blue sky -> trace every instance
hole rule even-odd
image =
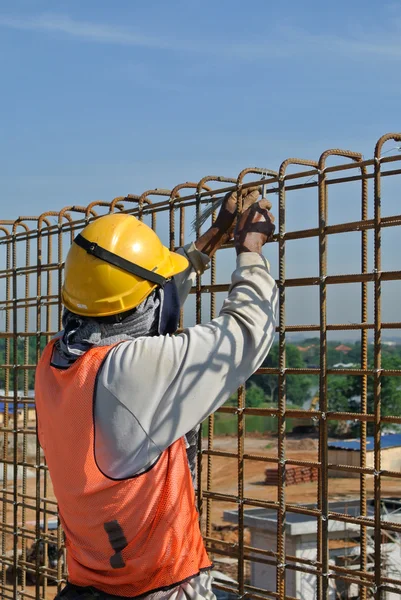
[[[140,2],[136,0],[93,0],[79,1],[2,0],[0,14],[0,56],[2,77],[1,112],[1,197],[13,198],[5,206],[5,218],[62,206],[73,201],[87,202],[153,186],[167,186],[212,172],[233,174],[244,166],[259,164],[275,167],[288,155],[314,158],[328,147],[347,147],[371,154],[376,138],[400,125],[401,3],[363,0],[329,2],[290,0],[284,3],[255,0],[245,2],[237,0],[177,0]]]
[[[385,132],[400,130],[401,2],[364,0],[325,2],[315,0],[276,2],[265,0],[171,0],[167,1],[107,0],[3,0],[0,9],[0,56],[2,80],[0,146],[1,171],[0,176],[1,219],[58,209],[69,204],[82,204],[157,187],[171,187],[180,181],[195,180],[212,173],[234,176],[245,166],[259,165],[275,169],[288,155],[315,159],[328,147],[342,147],[360,151],[371,157],[376,139]],[[399,212],[390,193],[389,211]],[[389,265],[397,241],[394,237],[389,254]]]

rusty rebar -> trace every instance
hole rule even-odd
[[[385,592],[401,590],[401,577],[387,576],[383,569],[383,536],[401,535],[401,524],[384,519],[382,512],[383,481],[399,481],[401,473],[381,468],[381,433],[384,426],[401,424],[401,415],[383,415],[381,393],[382,377],[401,377],[400,369],[382,369],[382,330],[401,329],[401,322],[382,321],[382,282],[401,281],[401,269],[382,271],[382,229],[401,227],[401,214],[381,216],[381,181],[401,174],[401,156],[382,154],[382,146],[390,140],[401,141],[401,134],[388,134],[378,140],[373,159],[363,160],[359,153],[337,150],[324,152],[318,160],[286,159],[278,170],[252,168],[242,170],[238,177],[208,176],[195,183],[181,183],[169,190],[158,189],[92,202],[85,206],[70,206],[35,217],[20,217],[14,221],[0,221],[0,282],[5,292],[0,298],[0,313],[5,316],[0,336],[4,349],[0,361],[0,372],[4,373],[4,414],[0,429],[3,445],[1,458],[3,475],[0,558],[2,598],[22,598],[43,599],[51,592],[50,581],[54,580],[59,590],[67,578],[62,528],[59,522],[55,533],[50,533],[49,523],[57,514],[48,470],[37,442],[32,456],[29,451],[30,441],[36,434],[31,421],[30,397],[32,374],[45,344],[61,326],[61,288],[65,256],[68,244],[85,225],[105,212],[122,211],[142,219],[148,215],[155,230],[157,213],[169,216],[169,247],[184,246],[186,214],[189,210],[199,216],[202,206],[216,196],[257,186],[265,186],[268,196],[278,193],[278,229],[272,243],[278,245],[278,276],[279,310],[278,333],[279,361],[277,366],[260,368],[256,373],[278,377],[278,404],[268,408],[248,407],[245,387],[239,388],[236,406],[226,405],[219,410],[219,415],[237,419],[236,449],[221,450],[215,442],[216,417],[209,417],[207,443],[203,449],[200,434],[198,448],[197,496],[202,528],[209,552],[238,560],[238,585],[229,588],[248,598],[287,598],[286,575],[295,571],[317,578],[317,599],[326,599],[332,581],[358,585],[361,599],[382,597]],[[335,421],[354,421],[360,432],[361,446],[359,465],[335,464],[328,456],[329,426]],[[360,270],[356,273],[327,274],[327,244],[330,237],[356,231],[360,237]],[[329,526],[335,520],[359,528],[359,567],[332,565],[329,559]],[[257,507],[275,511],[277,515],[277,549],[256,548],[244,542],[245,509]],[[330,286],[352,284],[360,286],[360,323],[327,323],[327,293]],[[286,523],[290,512],[317,520],[316,558],[295,557],[286,551]],[[286,246],[288,241],[315,238],[319,244],[319,276],[287,278],[286,273]],[[289,419],[296,418],[307,422],[312,417],[319,423],[319,445],[316,459],[286,455],[286,433]],[[309,286],[320,291],[319,317],[308,325],[286,324],[286,289]],[[227,279],[219,280],[218,257],[212,258],[210,284],[204,284],[198,275],[194,286],[196,323],[217,317],[217,296],[230,288]],[[328,333],[333,331],[355,331],[361,340],[360,365],[350,368],[328,367],[327,350]],[[245,452],[246,421],[253,416],[277,418],[277,456]],[[287,196],[298,190],[318,191],[318,227],[287,231],[288,208]],[[329,189],[360,182],[360,220],[328,224]],[[286,484],[287,465],[317,469],[319,474],[316,507],[289,502]],[[328,482],[333,471],[355,476],[359,484],[359,515],[331,511]],[[320,332],[320,358],[318,366],[294,368],[287,365],[287,336],[296,332]],[[359,377],[361,384],[361,404],[355,412],[332,410],[328,401],[327,380],[329,376]],[[253,498],[245,485],[245,461],[255,461],[261,468],[277,466],[278,478],[277,500]],[[288,378],[302,375],[319,377],[319,408],[312,411],[287,406]],[[227,503],[236,507],[238,518],[238,540],[234,543],[218,539],[214,534],[214,512]],[[237,462],[236,490],[216,489],[214,475],[219,460]],[[276,578],[263,589],[249,583],[246,568],[248,562],[268,565],[275,570]],[[366,447],[368,425],[374,428],[374,464],[368,463]],[[31,562],[28,557],[28,543],[43,543],[44,553]],[[50,568],[46,554],[51,543],[59,550],[56,568]],[[374,319],[368,322],[368,284],[374,287]],[[374,365],[368,362],[368,333],[374,333]],[[370,570],[368,555],[368,538],[374,536],[374,569]],[[374,181],[373,218],[369,218],[368,183]],[[368,378],[374,380],[373,407],[368,406]],[[368,489],[373,479],[373,513],[369,508]],[[27,574],[37,577],[33,591],[27,587]],[[373,254],[369,254],[369,230],[374,236]],[[329,166],[325,163],[333,155],[342,163]],[[175,221],[175,210],[179,212],[178,240]],[[29,488],[29,472],[34,474],[34,486]],[[374,269],[369,271],[369,257],[373,257]],[[7,571],[11,569],[12,584],[7,582]],[[30,339],[36,340],[32,355]],[[209,300],[209,310],[205,311],[205,298]],[[12,452],[7,451],[10,440],[13,444]],[[243,200],[238,193],[239,209]],[[184,322],[181,312],[180,329]]]

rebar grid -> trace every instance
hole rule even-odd
[[[323,153],[318,161],[287,159],[277,171],[255,168],[245,169],[236,177],[206,176],[197,183],[188,182],[175,186],[173,190],[155,189],[136,195],[119,196],[110,202],[91,202],[87,207],[69,206],[58,212],[50,211],[36,217],[20,217],[14,221],[0,221],[1,268],[0,273],[0,339],[5,343],[0,371],[4,381],[4,409],[0,432],[3,445],[1,461],[3,478],[1,532],[1,598],[51,599],[66,580],[65,550],[49,473],[37,441],[32,395],[32,374],[45,344],[61,327],[61,288],[65,255],[75,235],[92,219],[109,212],[125,211],[149,223],[172,250],[189,240],[189,214],[199,216],[203,205],[227,192],[262,184],[272,201],[278,194],[276,235],[265,251],[268,257],[277,244],[279,308],[278,321],[279,366],[260,368],[256,373],[278,376],[278,406],[263,408],[247,407],[245,386],[238,389],[237,406],[224,405],[217,413],[237,417],[237,439],[228,452],[215,446],[215,416],[208,417],[206,439],[199,438],[198,453],[197,498],[206,545],[217,564],[220,557],[237,561],[237,585],[218,583],[218,588],[238,593],[241,597],[289,599],[286,576],[293,571],[316,577],[316,599],[327,599],[334,584],[357,584],[360,598],[385,598],[386,591],[401,595],[401,575],[390,578],[383,567],[383,545],[390,535],[401,536],[401,521],[391,521],[383,515],[382,500],[387,483],[401,479],[401,472],[381,468],[381,435],[384,424],[401,425],[401,415],[385,416],[381,413],[381,385],[384,377],[401,377],[401,370],[382,369],[382,330],[401,330],[401,322],[382,321],[382,282],[401,281],[401,270],[382,270],[382,230],[401,226],[401,214],[381,216],[381,185],[383,178],[395,179],[401,172],[401,155],[381,151],[386,141],[401,142],[401,133],[382,136],[376,145],[373,159],[366,160],[358,153],[335,149]],[[210,275],[198,276],[187,307],[181,314],[180,325],[205,322],[217,315],[218,294],[229,290],[228,280],[218,282],[218,261],[234,251],[229,243],[211,262]],[[329,422],[359,422],[361,446],[359,467],[330,463],[328,454]],[[327,274],[328,241],[351,231],[360,233],[360,270],[355,273]],[[312,418],[318,423],[318,450],[316,460],[286,457],[287,420],[293,418],[308,420]],[[360,323],[328,323],[327,294],[332,285],[358,284],[360,289]],[[274,551],[247,544],[243,515],[250,508],[271,509],[277,516],[277,543]],[[316,558],[310,559],[288,553],[286,542],[287,515],[291,513],[316,518]],[[329,552],[330,523],[341,522],[359,531],[359,568],[331,564]],[[288,241],[315,238],[318,243],[319,275],[287,278],[286,273],[286,250]],[[326,358],[329,332],[357,331],[361,345],[360,368],[329,368]],[[361,378],[360,412],[330,411],[327,388],[328,376],[350,375]],[[248,452],[246,446],[246,418],[252,415],[277,418],[277,456]],[[319,313],[314,324],[288,324],[286,318],[286,290],[295,287],[319,290]],[[287,365],[286,346],[288,334],[320,332],[320,361],[316,367],[294,368]],[[360,220],[329,224],[329,196],[332,189],[360,182]],[[331,510],[329,485],[333,471],[357,475],[359,508],[355,515]],[[303,504],[301,486],[297,503],[287,498],[286,469],[288,465],[314,467],[319,471],[315,505]],[[319,380],[319,405],[316,411],[287,407],[287,380],[293,375],[315,375]],[[245,484],[247,463],[278,467],[277,500],[253,497]],[[314,212],[318,217],[315,228],[287,230],[288,217],[296,208],[288,208],[288,194],[305,189],[316,200]],[[235,506],[239,516],[235,541],[218,538],[214,521],[217,510]],[[237,464],[235,489],[217,489],[214,483],[216,459]],[[265,589],[252,586],[247,569],[250,563],[274,567],[276,576]],[[368,465],[366,445],[368,423],[374,426],[374,465]],[[368,413],[368,377],[374,380],[374,411]],[[374,368],[368,365],[368,333],[374,334]],[[368,283],[374,287],[373,321],[368,320]],[[369,252],[369,232],[373,232],[373,252]],[[369,542],[373,532],[373,566]],[[373,477],[373,492],[370,498],[368,483]],[[368,184],[372,179],[374,188],[370,198]],[[368,501],[373,502],[373,514],[368,512]],[[334,156],[340,164],[328,165]]]

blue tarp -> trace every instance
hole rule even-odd
[[[33,403],[26,404],[22,403],[18,403],[18,407],[17,410],[21,410],[26,406],[30,408],[35,408],[35,404]],[[12,402],[7,402],[8,406],[8,410],[9,414],[13,414],[14,407],[14,403],[11,401]],[[5,404],[4,402],[0,402],[0,413],[3,413],[5,409]]]
[[[360,451],[360,440],[339,440],[334,442],[330,442],[327,446],[331,449],[354,450]],[[401,446],[401,434],[388,434],[381,436],[381,449],[396,447]],[[367,441],[366,448],[367,451],[374,450],[374,437],[367,437]]]

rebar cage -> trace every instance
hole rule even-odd
[[[401,415],[383,414],[381,396],[384,379],[401,376],[401,369],[382,369],[383,333],[401,329],[401,321],[387,318],[382,306],[387,298],[400,299],[401,268],[395,247],[401,231],[401,214],[386,214],[387,200],[399,194],[401,134],[387,134],[377,142],[373,158],[365,160],[361,154],[337,149],[324,152],[318,160],[285,159],[277,171],[261,168],[244,169],[237,177],[208,176],[195,183],[183,183],[171,190],[157,189],[82,206],[70,206],[35,217],[20,217],[14,221],[0,221],[0,360],[2,469],[1,514],[1,598],[53,598],[66,580],[63,534],[57,518],[57,506],[46,464],[37,440],[33,388],[35,366],[46,343],[61,329],[63,261],[74,236],[93,218],[115,211],[129,212],[151,225],[171,250],[192,240],[201,231],[191,232],[191,221],[201,214],[203,205],[231,190],[263,185],[278,218],[275,238],[264,248],[278,285],[279,309],[277,329],[278,365],[262,366],[257,373],[276,377],[279,400],[273,405],[258,407],[247,405],[245,387],[239,388],[237,397],[208,419],[198,443],[197,495],[203,534],[217,571],[229,572],[232,577],[216,581],[216,589],[250,598],[301,598],[288,581],[291,574],[309,578],[315,599],[352,597],[351,586],[356,586],[355,598],[401,597],[401,573],[386,569],[385,550],[389,542],[400,543],[401,521],[385,513],[383,499],[397,494],[401,471],[382,468],[382,432],[391,425],[396,429],[401,423]],[[229,287],[229,275],[235,264],[235,251],[229,243],[212,260],[210,270],[198,278],[181,317],[181,327],[214,319]],[[353,465],[329,462],[330,423],[355,423],[360,444],[358,463]],[[360,399],[354,410],[331,410],[328,378],[354,376],[360,383]],[[288,379],[305,375],[315,377],[320,402],[314,411],[293,406],[286,401]],[[352,334],[360,343],[360,364],[333,368],[328,365],[328,341]],[[312,416],[316,426],[316,454],[303,455],[300,437],[298,453],[288,452],[288,424],[291,419],[310,421]],[[287,344],[303,335],[318,337],[318,365],[295,367],[288,363]],[[292,553],[287,524],[293,517],[309,519],[315,542],[310,555]],[[247,516],[257,509],[268,510],[274,527],[275,547],[265,547],[249,534]],[[275,421],[273,450],[256,451],[245,423],[254,416]],[[352,531],[354,559],[342,562],[330,560],[330,535],[336,523]],[[289,466],[310,468],[317,472],[313,502],[304,502],[303,485],[291,487],[285,484]],[[353,510],[328,503],[337,496],[338,473],[354,477]],[[259,465],[262,476],[266,467],[278,469],[274,494],[265,486],[250,485],[246,473]],[[214,431],[221,414],[235,420],[236,434],[219,443]],[[257,565],[270,574],[263,585],[257,585],[251,574]],[[367,428],[373,431],[373,463],[367,459]],[[338,320],[349,304],[354,304],[357,318]],[[345,239],[352,239],[346,261],[340,251]],[[216,477],[221,469],[232,476],[232,485]],[[330,259],[338,255],[340,259],[332,270]],[[226,525],[228,513],[234,525]]]

